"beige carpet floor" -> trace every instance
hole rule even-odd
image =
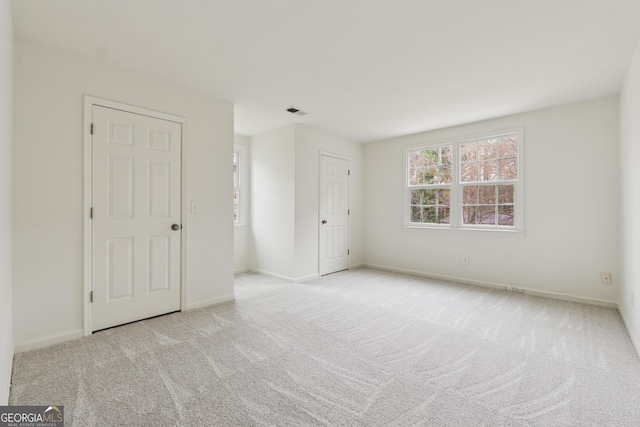
[[[332,275],[304,284],[293,284],[260,275],[246,274],[236,277],[236,301],[183,313],[176,313],[96,333],[90,337],[15,356],[10,401],[12,405],[65,405],[66,425],[85,426],[322,426],[640,426],[640,363],[616,310],[361,268]]]

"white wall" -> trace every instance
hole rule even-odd
[[[12,312],[12,167],[12,112],[13,36],[11,7],[9,1],[1,1],[0,6],[0,405],[8,405],[13,353]]]
[[[240,161],[240,178],[241,188],[239,204],[240,208],[239,222],[234,225],[234,272],[238,273],[248,271],[249,267],[250,249],[249,243],[250,241],[250,223],[249,225],[250,212],[250,138],[244,136],[234,135],[234,145],[238,146],[243,148],[243,156]]]
[[[620,218],[621,241],[620,250],[620,272],[621,276],[620,309],[636,348],[640,352],[640,224],[638,220],[640,209],[640,168],[638,164],[640,157],[640,43],[636,49],[620,95],[620,194],[621,199]]]
[[[83,95],[87,94],[175,115],[186,117],[187,169],[187,192],[185,201],[200,201],[200,213],[183,218],[187,234],[187,304],[189,308],[233,298],[233,252],[232,184],[233,104],[156,82],[151,79],[42,45],[20,40],[15,44],[14,165],[14,333],[17,350],[77,337],[82,333],[83,321]]]
[[[251,210],[250,223],[252,238],[250,264],[251,270],[289,278],[294,277],[294,232],[295,150],[294,145],[295,141],[294,126],[290,126],[251,138],[250,175],[251,194],[250,199]]]
[[[618,181],[618,98],[614,97],[587,102],[563,106],[368,144],[364,147],[364,197],[365,223],[364,231],[365,263],[488,284],[509,285],[541,292],[555,293],[616,304],[618,300],[618,216],[619,212]],[[525,142],[525,233],[520,235],[480,231],[403,229],[404,146],[437,141],[524,126]],[[614,285],[604,285],[600,283],[600,272],[612,272]],[[465,266],[460,262],[463,256],[470,256],[470,264]],[[632,216],[638,209],[630,209]],[[636,127],[638,114],[635,110]]]
[[[319,156],[322,151],[349,157],[352,174],[350,183],[351,235],[351,265],[360,265],[363,261],[362,227],[363,222],[362,199],[362,145],[303,125],[297,124],[251,138],[251,249],[250,270],[280,276],[289,280],[302,281],[318,277],[318,240],[319,224],[318,213],[314,211],[314,205],[318,207],[319,195]]]
[[[351,241],[349,247],[351,251],[350,260],[350,265],[355,266],[363,263],[363,249],[362,245],[363,227],[362,192],[362,145],[331,134],[298,124],[295,128],[295,254],[295,278],[302,279],[318,274],[319,250],[319,220],[318,211],[314,212],[313,207],[319,204],[319,163],[321,151],[348,157],[351,173],[349,184],[349,207],[351,211],[350,226]]]

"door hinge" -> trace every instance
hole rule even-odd
[[[90,128],[90,134],[93,135],[94,133],[94,125],[95,124],[91,123]]]
[[[93,291],[90,291],[90,302],[93,303]]]
[[[348,249],[347,254],[350,255],[350,250],[349,251]]]
[[[92,220],[93,216],[93,209],[91,206],[90,211],[90,217]]]
[[[348,170],[348,176],[350,176],[350,170]]]
[[[348,210],[348,215],[350,215],[350,210]]]

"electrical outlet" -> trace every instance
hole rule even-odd
[[[523,293],[523,289],[521,288],[516,288],[517,293]]]
[[[601,273],[601,283],[604,284],[612,284],[612,280],[611,275],[610,273]]]
[[[469,258],[468,256],[464,256],[462,259],[462,264],[464,265],[468,265],[469,263]]]

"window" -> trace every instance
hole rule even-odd
[[[240,171],[241,169],[242,155],[241,157],[242,149],[235,148],[233,156],[233,172],[234,192],[233,196],[234,204],[234,223],[240,223],[240,203],[241,181]]]
[[[432,148],[421,148],[409,151],[409,174],[408,178],[410,190],[410,222],[425,224],[450,224],[450,206],[453,171],[453,149],[451,145]]]
[[[522,219],[523,199],[522,188],[522,129],[465,140],[421,147],[411,147],[406,150],[407,169],[406,182],[406,225],[434,227],[519,230],[523,228]]]

